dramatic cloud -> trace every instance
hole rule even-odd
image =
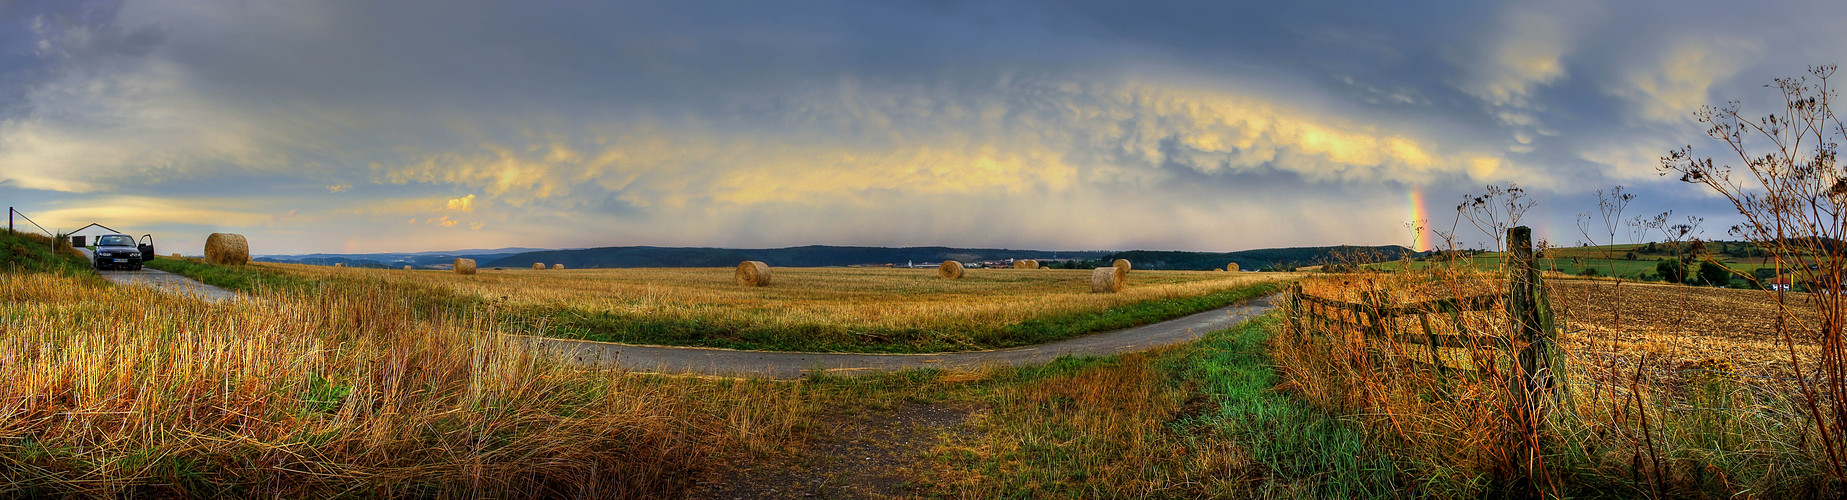
[[[1029,247],[1228,249],[1334,243],[1410,243],[1403,223],[1418,213],[1447,218],[1445,201],[1487,183],[1516,182],[1534,189],[1545,205],[1534,222],[1560,240],[1593,191],[1616,183],[1641,184],[1651,206],[1715,207],[1708,198],[1654,175],[1654,155],[1700,137],[1689,115],[1698,105],[1733,99],[1768,105],[1762,82],[1847,57],[1842,8],[1826,3],[1760,8],[1730,4],[1452,3],[1403,7],[1081,2],[925,3],[817,2],[777,3],[638,2],[606,3],[348,2],[263,4],[153,1],[0,4],[0,193],[46,224],[69,229],[94,221],[165,234],[183,250],[214,229],[244,232],[258,252],[410,250],[493,246],[927,244]]]

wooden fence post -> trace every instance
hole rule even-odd
[[[1302,292],[1302,287],[1299,282],[1291,285],[1288,294],[1289,316],[1290,324],[1298,335],[1304,335],[1307,333],[1304,329],[1302,319],[1305,312],[1302,308],[1301,296]]]
[[[1542,280],[1535,262],[1530,227],[1521,226],[1508,229],[1509,253],[1510,257],[1507,267],[1510,288],[1506,304],[1511,323],[1510,343],[1517,351],[1513,353],[1512,372],[1508,384],[1512,415],[1518,424],[1517,435],[1510,436],[1523,451],[1520,458],[1530,474],[1538,463],[1540,450],[1536,449],[1540,426],[1546,422],[1552,406],[1551,351],[1554,340],[1550,305],[1546,303]]]
[[[1542,289],[1544,285],[1535,262],[1530,227],[1520,226],[1507,230],[1511,257],[1508,270],[1510,287],[1507,305],[1512,324],[1513,345],[1518,346],[1514,362],[1514,380],[1509,384],[1512,394],[1531,414],[1529,422],[1543,422],[1550,408],[1551,372],[1549,351],[1553,345],[1551,312]]]

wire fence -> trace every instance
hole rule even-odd
[[[26,221],[39,229],[39,231],[45,233],[47,237],[55,238],[56,235],[47,230],[23,213],[18,211],[12,207],[9,207],[9,221],[8,230],[16,232],[13,222],[13,217],[16,216]]]

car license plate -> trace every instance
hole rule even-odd
[[[125,263],[129,260],[125,259],[113,259],[114,262],[119,263]]]

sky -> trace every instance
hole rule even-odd
[[[1703,188],[1658,175],[1658,156],[1683,144],[1718,152],[1691,114],[1700,106],[1737,100],[1761,115],[1781,103],[1763,84],[1847,59],[1847,6],[1836,1],[1416,2],[791,1],[787,2],[173,1],[0,1],[0,199],[54,232],[97,222],[131,234],[154,233],[166,252],[197,254],[208,232],[241,232],[257,254],[412,251],[510,247],[858,245],[1229,251],[1280,246],[1413,243],[1412,219],[1448,230],[1461,197],[1492,184],[1517,183],[1538,204],[1524,221],[1553,243],[1583,242],[1576,215],[1596,208],[1596,192],[1621,184],[1638,196],[1626,216],[1670,210],[1705,217],[1705,236],[1723,239],[1730,207]]]

